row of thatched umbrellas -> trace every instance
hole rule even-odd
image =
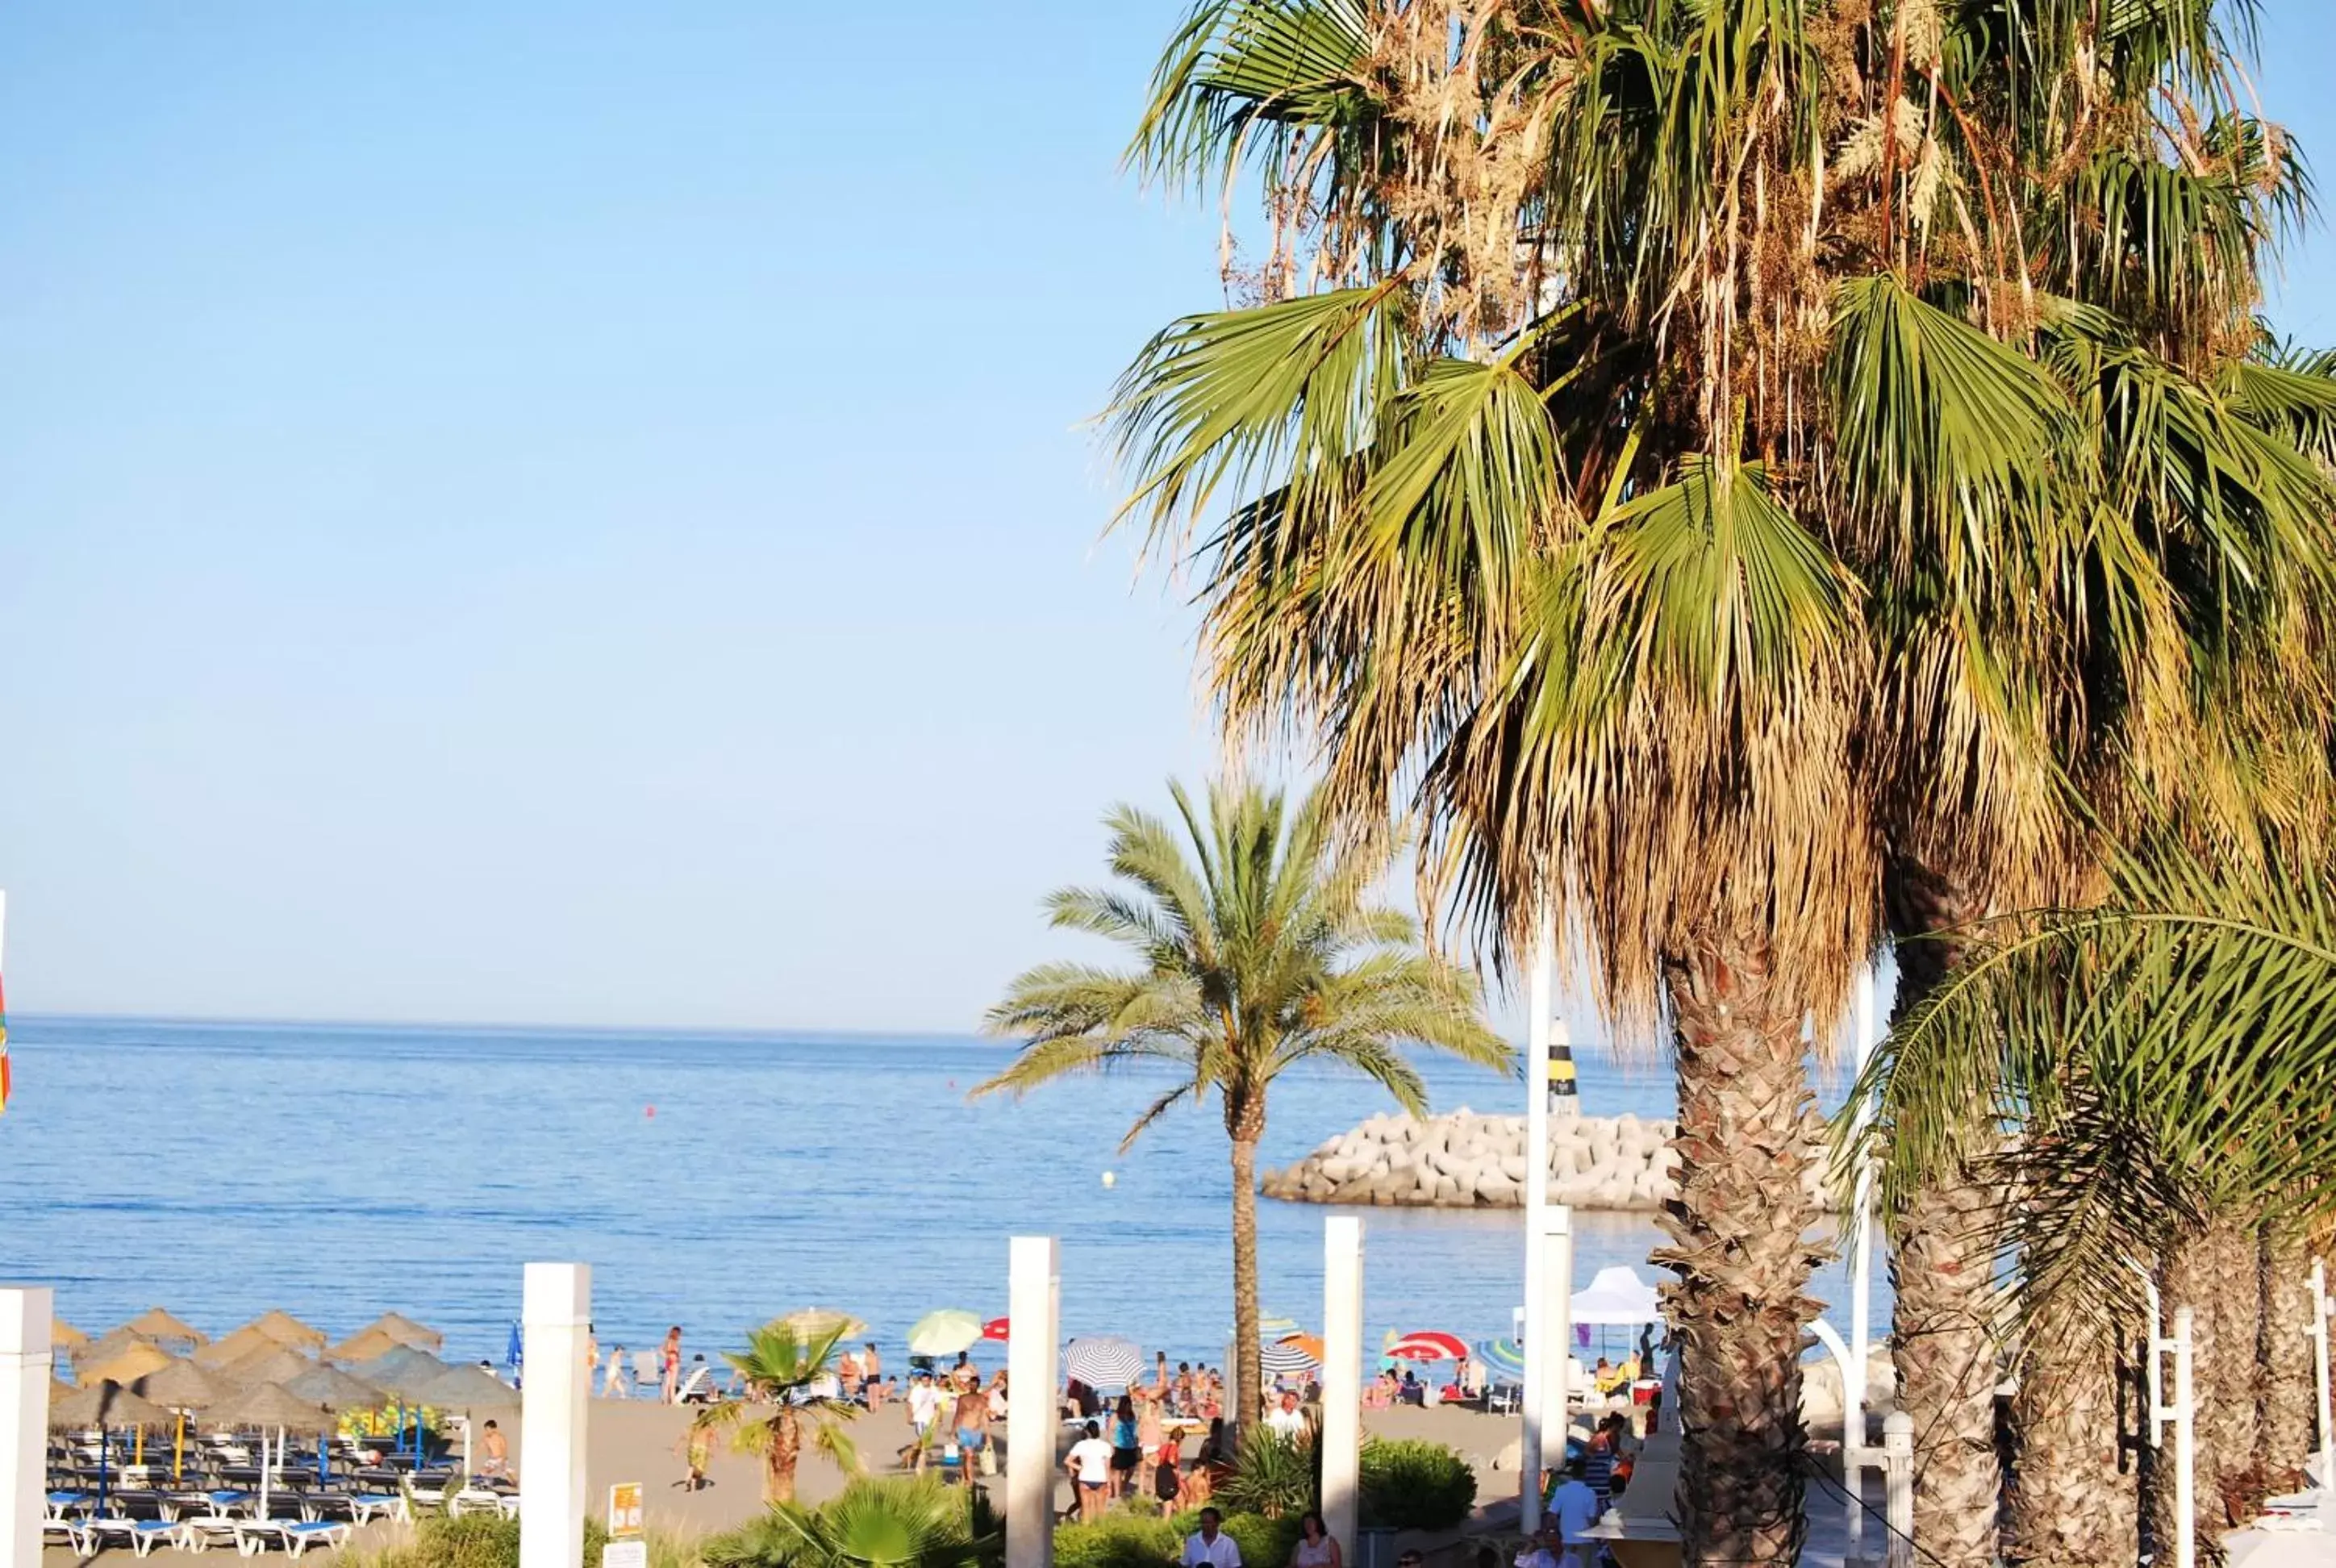
[[[275,1431],[279,1446],[287,1435],[323,1436],[335,1430],[343,1414],[392,1407],[435,1407],[465,1412],[515,1402],[518,1394],[481,1367],[451,1365],[437,1357],[443,1335],[393,1312],[339,1342],[287,1313],[274,1310],[214,1340],[159,1306],[94,1340],[60,1320],[53,1324],[53,1341],[70,1355],[80,1386],[56,1382],[52,1388],[52,1429],[134,1429],[141,1454],[145,1431],[176,1427],[173,1472],[181,1466],[186,1421],[190,1417],[222,1429]],[[174,1354],[166,1345],[184,1346],[187,1355]],[[268,1466],[263,1448],[263,1494]]]

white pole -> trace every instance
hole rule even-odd
[[[1863,1458],[1867,1438],[1865,1411],[1871,1338],[1871,1259],[1873,1234],[1872,1193],[1874,1172],[1872,1159],[1861,1159],[1855,1179],[1850,1240],[1850,1317],[1849,1356],[1844,1369],[1844,1424],[1843,1452],[1845,1485],[1846,1557],[1854,1560],[1862,1555],[1864,1521]],[[1875,975],[1870,963],[1859,979],[1853,1007],[1853,1058],[1854,1073],[1862,1079],[1877,1042]],[[1860,1096],[1855,1110],[1855,1131],[1862,1135],[1872,1119],[1871,1096]]]
[[[1541,1243],[1546,1305],[1542,1319],[1533,1324],[1528,1364],[1539,1364],[1541,1394],[1544,1402],[1539,1424],[1541,1436],[1540,1471],[1543,1474],[1563,1467],[1569,1428],[1572,1329],[1571,1318],[1571,1286],[1573,1274],[1570,1207],[1552,1203],[1545,1210]]]
[[[2315,1258],[2312,1265],[2311,1281],[2313,1307],[2311,1331],[2314,1348],[2315,1388],[2321,1466],[2317,1483],[2322,1502],[2321,1511],[2324,1521],[2336,1522],[2336,1511],[2327,1507],[2327,1500],[2336,1496],[2336,1432],[2331,1432],[2330,1374],[2329,1320],[2331,1313],[2323,1261]]]
[[[0,1289],[0,1563],[36,1565],[42,1561],[49,1386],[53,1375],[51,1336],[54,1293],[46,1287]]]
[[[1360,1372],[1362,1355],[1363,1235],[1360,1217],[1341,1215],[1325,1220],[1324,1357],[1321,1372],[1322,1425],[1320,1440],[1322,1509],[1326,1534],[1338,1544],[1347,1562],[1358,1562]]]
[[[1548,1077],[1554,996],[1554,935],[1550,917],[1543,916],[1535,939],[1528,980],[1527,1105],[1525,1151],[1525,1204],[1524,1358],[1520,1456],[1521,1530],[1529,1536],[1539,1529],[1543,1462],[1547,1449],[1543,1427],[1545,1348],[1539,1343],[1547,1314],[1546,1217],[1549,1205]]]
[[[1894,1409],[1883,1421],[1883,1466],[1885,1480],[1885,1521],[1889,1533],[1885,1560],[1890,1568],[1913,1568],[1914,1561],[1913,1444],[1913,1419],[1907,1412]]]
[[[2195,1421],[2192,1339],[2193,1311],[2188,1305],[2175,1310],[2172,1348],[2174,1357],[2175,1487],[2177,1537],[2175,1557],[2177,1568],[2195,1568]]]
[[[1056,1457],[1059,1290],[1059,1242],[1053,1236],[1014,1236],[1009,1241],[1009,1398],[1007,1427],[1007,1568],[1047,1568],[1051,1564]]]
[[[522,1364],[528,1370],[521,1386],[521,1568],[576,1568],[583,1554],[587,1487],[586,1462],[589,1391],[581,1359],[590,1324],[590,1267],[579,1263],[533,1262],[524,1265]]]

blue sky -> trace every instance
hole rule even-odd
[[[0,878],[9,895],[9,998],[21,1008],[293,1017],[961,1029],[1019,967],[1063,950],[1038,923],[1044,890],[1095,874],[1105,806],[1205,770],[1212,754],[1176,594],[1101,534],[1115,494],[1088,418],[1148,331],[1216,297],[1212,213],[1165,208],[1115,167],[1173,5],[793,6],[768,0],[302,3],[17,0],[0,13]],[[2319,6],[2272,5],[2262,90],[2312,150],[2336,147]],[[2314,342],[2336,342],[2336,252],[2316,229],[2290,264],[2281,322]]]

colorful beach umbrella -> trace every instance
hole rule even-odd
[[[805,1341],[839,1332],[845,1336],[858,1336],[867,1333],[867,1324],[855,1317],[832,1308],[813,1307],[793,1312],[776,1320],[776,1326],[786,1329]]]
[[[1276,1338],[1298,1331],[1300,1326],[1296,1320],[1269,1312],[1261,1316],[1259,1324],[1260,1335]]]
[[[906,1343],[911,1354],[929,1356],[952,1355],[968,1349],[983,1337],[983,1322],[971,1311],[954,1309],[942,1309],[928,1313],[911,1328]]]
[[[1004,1343],[1010,1339],[1010,1320],[1006,1317],[999,1317],[984,1323],[982,1329],[982,1339],[988,1341]]]
[[[1278,1342],[1281,1345],[1297,1348],[1319,1364],[1324,1358],[1325,1347],[1322,1338],[1310,1334],[1299,1333],[1283,1336]]]
[[[1506,1337],[1478,1342],[1477,1356],[1494,1372],[1514,1378],[1523,1378],[1526,1365],[1523,1349],[1516,1340]]]
[[[1419,1361],[1458,1361],[1466,1358],[1468,1350],[1465,1341],[1452,1334],[1435,1330],[1420,1330],[1392,1336],[1383,1353],[1398,1359]]]
[[[1265,1343],[1260,1348],[1260,1362],[1263,1372],[1277,1376],[1307,1374],[1318,1369],[1319,1356],[1309,1355],[1304,1346],[1287,1339]]]
[[[1090,1336],[1071,1339],[1066,1350],[1062,1366],[1065,1376],[1099,1390],[1111,1388],[1126,1388],[1140,1381],[1146,1361],[1135,1343],[1120,1336]]]

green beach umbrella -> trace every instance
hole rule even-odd
[[[953,1355],[970,1347],[982,1337],[983,1322],[974,1312],[955,1309],[943,1309],[928,1313],[910,1329],[907,1342],[910,1353],[925,1356]]]

